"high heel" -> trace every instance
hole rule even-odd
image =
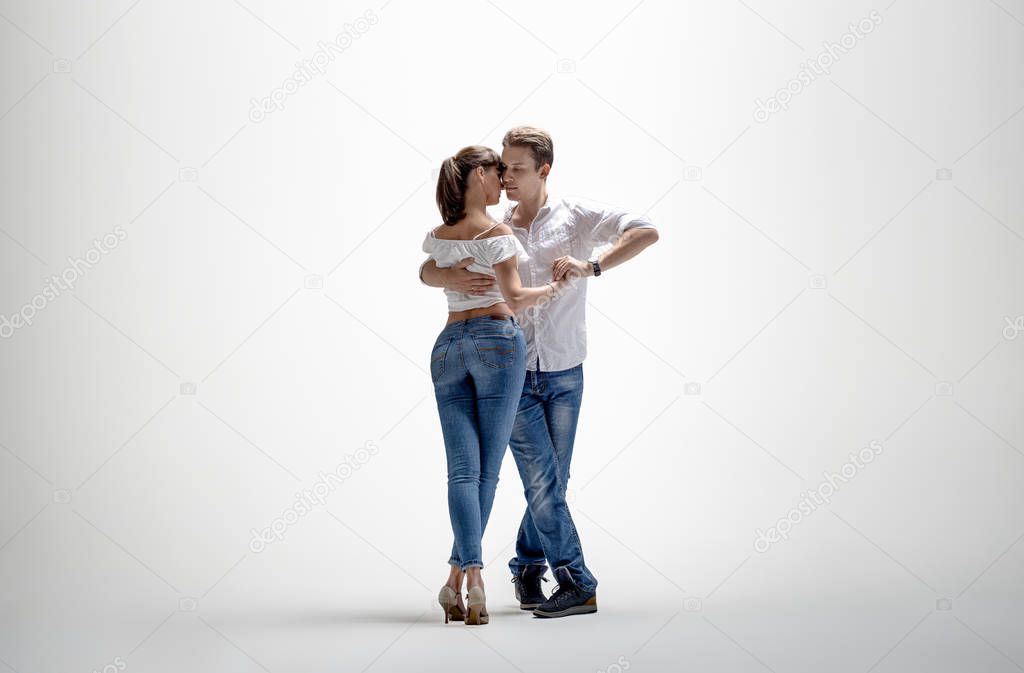
[[[484,590],[480,585],[469,589],[467,596],[467,608],[468,612],[465,617],[465,625],[481,625],[489,623],[489,617],[486,607],[486,599]]]
[[[458,604],[458,597],[455,591],[450,587],[446,585],[441,588],[438,597],[438,601],[444,611],[444,623],[446,624],[450,621],[462,621],[466,618],[463,611]]]

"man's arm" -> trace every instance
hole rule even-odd
[[[657,230],[651,227],[627,229],[616,241],[611,247],[596,258],[603,274],[607,270],[615,267],[634,257],[659,239]],[[570,274],[577,274],[585,277],[594,276],[593,266],[589,260],[580,260],[570,256],[564,256],[554,261],[553,268],[553,279],[559,280]]]
[[[611,247],[596,258],[603,274],[607,270],[615,267],[634,257],[659,239],[658,231],[646,217],[631,215],[627,213],[596,209],[577,204],[573,211],[577,219],[573,224],[587,254],[597,246],[613,243]],[[558,280],[571,273],[587,277],[594,275],[593,267],[589,260],[581,260],[568,255],[555,260],[553,267],[553,279]]]
[[[444,287],[443,276],[443,271],[436,266],[436,262],[431,258],[429,258],[420,265],[419,276],[421,282],[431,287]]]
[[[615,242],[613,246],[597,257],[602,273],[606,270],[614,267],[636,256],[645,249],[659,240],[659,235],[657,229],[652,227],[638,227],[627,229]]]
[[[481,295],[493,285],[495,281],[494,276],[468,271],[467,268],[475,259],[470,257],[462,260],[451,267],[439,268],[433,258],[429,258],[420,266],[420,281],[431,287],[441,287],[472,295]]]

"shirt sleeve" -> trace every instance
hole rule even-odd
[[[508,235],[500,235],[489,239],[490,244],[489,255],[489,263],[492,266],[518,255],[517,241],[514,236]]]
[[[592,202],[578,201],[571,205],[572,224],[583,248],[589,251],[596,247],[612,243],[630,229],[639,228],[656,228],[654,224],[642,214],[614,210]]]
[[[422,276],[425,265],[433,259],[432,252],[433,254],[433,249],[432,238],[429,231],[425,237],[421,247],[422,252],[426,253],[430,256],[420,265],[418,275],[419,281],[424,285],[430,287],[423,280]]]

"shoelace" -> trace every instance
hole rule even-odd
[[[518,576],[513,576],[511,580],[512,583],[522,582],[523,578],[517,575]],[[540,579],[544,582],[548,582],[549,580],[545,577],[541,577]]]
[[[554,591],[551,595],[550,599],[558,600],[564,596],[569,595],[575,596],[580,594],[580,589],[577,585],[573,584],[568,585],[563,588],[560,584],[556,584]]]

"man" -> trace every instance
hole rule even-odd
[[[582,363],[586,356],[585,306],[587,279],[598,276],[630,259],[658,240],[657,230],[647,218],[588,205],[577,200],[549,197],[546,184],[553,161],[553,141],[545,131],[531,127],[516,127],[503,138],[504,187],[511,204],[504,217],[528,255],[520,260],[519,272],[524,285],[534,287],[567,277],[576,279],[569,288],[545,306],[532,308],[521,322],[527,341],[527,374],[510,442],[525,490],[528,505],[519,529],[515,556],[509,563],[521,608],[544,618],[596,612],[596,580],[584,563],[581,545],[565,500],[569,470],[583,390]],[[440,268],[430,259],[421,266],[420,278],[426,285],[479,294],[495,282],[491,276],[467,271],[471,258],[449,268]],[[547,599],[540,587],[548,561],[552,566],[559,588]],[[612,243],[611,247],[592,260],[593,249]]]

